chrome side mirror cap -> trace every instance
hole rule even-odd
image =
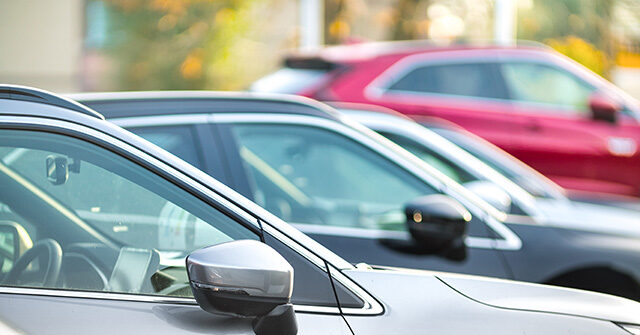
[[[215,314],[246,317],[257,317],[252,324],[257,335],[274,333],[293,335],[297,333],[297,326],[293,307],[290,303],[293,287],[293,268],[282,256],[266,244],[252,240],[240,240],[224,243],[196,250],[187,257],[186,263],[190,286],[197,302],[203,310]]]

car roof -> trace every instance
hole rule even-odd
[[[4,84],[0,84],[0,98],[6,101],[19,102],[19,101],[47,105],[47,108],[38,109],[36,113],[30,108],[22,108],[10,110],[0,109],[0,114],[17,114],[60,118],[65,119],[64,114],[68,115],[81,114],[103,120],[105,119],[103,115],[89,108],[74,101],[46,91],[30,87],[17,85]]]
[[[269,94],[249,92],[182,91],[147,91],[145,92],[117,92],[68,94],[67,97],[97,110],[109,119],[115,118],[164,115],[212,113],[274,113],[304,115],[336,120],[338,119],[337,112],[329,106],[308,98],[298,96],[279,94]]]
[[[348,63],[361,61],[383,56],[387,56],[396,55],[401,56],[432,51],[436,52],[445,51],[472,50],[519,50],[538,51],[551,50],[548,46],[537,42],[527,41],[518,41],[513,45],[501,45],[497,44],[492,41],[471,41],[444,45],[430,40],[413,40],[409,41],[397,41],[369,42],[332,46],[293,53],[286,58],[285,63],[289,65],[294,64],[298,61],[302,61],[311,59],[315,59],[319,62],[323,61],[337,63]]]

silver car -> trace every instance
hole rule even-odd
[[[1,252],[0,319],[17,331],[32,334],[141,334],[356,334],[463,333],[626,334],[640,331],[640,305],[633,301],[595,293],[492,279],[432,272],[391,269],[373,269],[365,265],[353,266],[255,204],[185,162],[134,135],[105,121],[101,115],[73,102],[39,90],[5,85],[0,87],[0,240]]]

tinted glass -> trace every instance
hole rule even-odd
[[[588,97],[596,89],[570,73],[548,65],[532,63],[506,63],[500,66],[511,96],[511,99],[520,101],[550,104],[573,109],[586,113],[588,109]]]
[[[195,130],[193,126],[185,125],[177,125],[173,126],[147,127],[133,128],[129,128],[130,131],[140,136],[166,150],[195,166],[202,169],[202,162],[198,150],[199,146],[195,134]]]
[[[292,303],[304,305],[325,306],[335,306],[337,305],[333,288],[328,274],[324,271],[278,240],[265,233],[264,238],[265,243],[272,247],[288,261],[294,269],[294,283],[292,297]],[[343,307],[355,307],[359,308],[363,306],[363,302],[344,287],[338,283],[336,287]]]
[[[472,63],[470,64],[452,64],[432,65],[416,68],[392,85],[388,90],[397,90],[424,93],[431,93],[474,97],[493,98],[505,98],[506,94],[502,88],[500,82],[496,80],[493,71],[494,65],[490,63]]]
[[[427,147],[403,136],[382,132],[379,133],[381,134],[423,160],[458,183],[463,184],[469,182],[479,180],[449,160],[433,151]]]
[[[487,143],[454,130],[435,127],[428,124],[423,125],[457,145],[471,154],[521,187],[531,194],[538,197],[548,197],[557,192],[553,190],[557,187],[545,179],[528,170],[530,168],[503,152],[499,149]]]
[[[248,175],[254,186],[253,199],[262,206],[288,222],[379,229],[404,230],[404,216],[402,209],[405,203],[417,197],[435,192],[429,186],[393,163],[367,148],[337,133],[313,127],[293,125],[252,124],[248,125],[234,125],[233,130],[240,154],[245,164]]]
[[[119,155],[83,141],[65,136],[36,132],[1,130],[0,135],[0,183],[3,187],[0,198],[5,208],[0,214],[0,219],[7,217],[26,229],[35,245],[46,239],[62,247],[62,270],[59,280],[49,287],[68,289],[185,296],[191,296],[183,260],[188,253],[198,248],[238,239],[259,239],[258,235],[231,218],[166,180]],[[45,286],[42,280],[48,269],[40,258],[19,273],[17,279],[7,284],[22,286]]]

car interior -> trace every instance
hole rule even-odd
[[[80,141],[56,135],[33,132],[1,131],[0,136],[0,184],[4,190],[0,194],[0,284],[11,286],[178,296],[191,296],[184,260],[188,253],[202,246],[243,238],[258,239],[257,235],[226,216],[195,199],[188,199],[186,192],[177,192],[174,185],[142,168],[106,150],[88,145]],[[215,222],[215,227],[207,222]]]

